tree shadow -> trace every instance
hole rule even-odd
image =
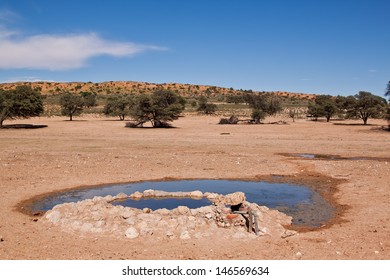
[[[3,125],[0,129],[35,129],[49,127],[46,125],[42,125],[24,124],[12,124],[8,125]]]
[[[334,125],[347,126],[365,126],[363,127],[372,126],[377,126],[379,125],[373,124],[369,124],[357,123],[359,124],[355,123],[333,123]]]

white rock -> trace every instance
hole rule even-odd
[[[128,198],[128,195],[124,193],[120,193],[118,194],[113,198],[116,199],[124,199]]]
[[[93,227],[94,226],[90,223],[85,223],[81,226],[80,230],[83,232],[89,232]]]
[[[178,215],[189,215],[191,214],[191,210],[188,207],[184,206],[178,206],[178,207],[172,210],[172,213]]]
[[[51,221],[51,222],[55,224],[59,222],[61,218],[61,214],[60,211],[56,210],[52,210],[50,211],[46,214],[46,218]]]
[[[141,199],[143,197],[143,193],[137,191],[135,192],[129,196],[130,198],[134,199],[138,200],[136,199]]]
[[[198,198],[202,198],[203,197],[203,193],[202,192],[197,190],[198,191],[193,191],[190,193],[190,197]]]
[[[133,227],[129,227],[125,232],[125,236],[128,238],[129,238],[133,239],[138,237],[139,235],[139,233],[137,229]]]
[[[136,218],[134,217],[130,217],[126,219],[126,223],[130,225],[134,225],[136,222]]]
[[[161,215],[167,215],[171,214],[171,211],[165,208],[160,208],[162,209],[158,209],[153,212]]]
[[[143,193],[143,196],[146,197],[154,197],[155,195],[155,191],[151,189],[147,189],[149,190],[145,190]]]

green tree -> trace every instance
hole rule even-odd
[[[133,96],[128,94],[124,94],[126,95],[119,95],[109,96],[106,101],[103,111],[104,114],[112,116],[119,116],[119,118],[122,122],[124,120],[126,116],[130,114],[130,109],[135,103]]]
[[[352,97],[347,97],[346,101],[347,113],[347,117],[357,117],[363,120],[364,125],[366,125],[368,118],[373,118],[382,117],[385,110],[387,106],[387,102],[384,98],[374,95],[369,92],[361,91],[356,95]]]
[[[88,108],[93,107],[97,105],[97,101],[96,100],[97,94],[93,92],[87,92],[83,91],[85,92],[80,92],[81,97],[82,97],[84,102],[84,106]]]
[[[153,127],[168,127],[170,126],[168,122],[178,119],[185,107],[185,99],[172,91],[168,90],[160,90],[148,95],[143,94],[137,97],[134,104],[130,110],[130,114],[134,119],[137,123],[129,123],[128,126],[135,127],[139,126],[143,126],[144,123],[149,122],[151,123]]]
[[[217,105],[212,103],[208,103],[207,97],[203,96],[199,98],[198,106],[197,111],[200,112],[204,114],[211,114],[215,113],[216,109],[217,109]]]
[[[253,109],[251,115],[251,117],[253,121],[255,124],[259,124],[266,116],[267,115],[263,110],[259,109]]]
[[[65,116],[69,116],[69,120],[72,121],[74,116],[78,115],[83,111],[84,105],[85,104],[83,99],[81,95],[68,92],[62,94],[60,98],[61,114]]]
[[[30,87],[32,86],[23,85],[19,86],[12,90],[0,91],[0,127],[2,127],[4,120],[9,119],[27,118],[31,117],[38,116],[44,111],[42,97],[39,91]]]
[[[389,98],[389,102],[390,100],[390,80],[387,85],[386,92],[385,91],[385,96],[388,96]]]
[[[335,98],[329,95],[317,95],[314,102],[310,102],[308,106],[308,114],[312,116],[317,120],[318,117],[325,117],[327,121],[328,122],[329,122],[331,117],[338,111],[338,107],[337,107]]]
[[[268,115],[274,115],[279,112],[283,109],[281,99],[273,94],[257,94],[257,95],[250,93],[251,94],[245,93],[244,98],[245,102],[252,108],[252,118],[255,123],[260,123],[260,120],[264,119]]]

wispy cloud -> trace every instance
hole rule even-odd
[[[17,33],[0,26],[0,68],[5,69],[34,69],[57,70],[65,70],[81,68],[86,66],[89,59],[94,57],[107,55],[117,57],[128,57],[149,50],[164,50],[164,48],[154,46],[137,44],[129,42],[120,42],[105,40],[95,33],[60,35],[45,34],[26,37],[20,39],[20,33],[17,39],[14,33]]]
[[[371,73],[376,73],[378,71],[374,69],[372,69],[367,70]]]
[[[0,80],[0,83],[6,83],[23,82],[36,82],[43,81],[50,82],[54,82],[54,80],[50,80],[44,79],[38,77],[30,76],[23,76],[19,77],[12,77],[2,80]]]
[[[17,13],[8,9],[4,8],[1,8],[0,11],[0,21],[3,22],[13,22],[21,19],[21,16]]]

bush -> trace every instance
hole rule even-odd
[[[231,116],[231,117],[227,119],[228,118],[221,118],[218,124],[237,124],[239,120],[237,117],[233,116]]]

